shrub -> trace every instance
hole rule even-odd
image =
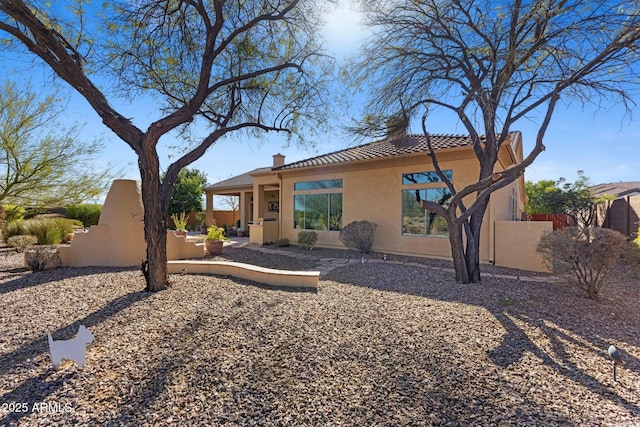
[[[8,238],[7,243],[10,246],[15,248],[18,252],[22,253],[28,248],[32,246],[37,243],[37,237],[30,235],[16,235]]]
[[[52,245],[59,244],[64,241],[69,233],[73,232],[74,226],[83,226],[78,220],[71,220],[63,218],[45,218],[43,219],[33,219],[21,221],[16,221],[11,223],[7,223],[3,229],[3,234],[6,241],[12,236],[23,235],[31,235],[37,237],[37,245]]]
[[[45,246],[41,246],[36,248],[30,249],[25,252],[25,263],[29,269],[30,269],[34,272],[41,271],[47,268],[59,267],[61,263],[58,251],[55,247]]]
[[[217,226],[217,224],[215,220],[214,219],[209,227],[208,226],[207,233],[207,240],[222,241],[227,239],[224,234],[225,230],[222,228]]]
[[[0,206],[0,229],[4,227],[5,220],[6,216],[5,213],[4,208],[1,204]]]
[[[66,214],[67,218],[79,220],[83,225],[87,227],[98,224],[100,216],[102,209],[102,205],[96,204],[78,204],[66,207]]]
[[[314,247],[318,239],[318,234],[314,231],[301,231],[298,235],[298,244],[299,244],[305,247],[305,249],[310,250]]]
[[[287,238],[281,238],[275,242],[275,245],[278,247],[289,247],[290,245],[289,239]]]
[[[25,210],[23,207],[15,205],[4,205],[5,221],[8,223],[16,221],[20,221],[24,219],[25,214]]]
[[[597,299],[601,294],[604,287],[604,277],[611,267],[619,261],[620,257],[629,246],[625,236],[614,230],[602,228],[592,228],[568,227],[547,234],[542,237],[537,250],[542,253],[545,264],[557,274],[563,277],[569,282],[585,292],[592,298]]]
[[[357,249],[362,253],[370,253],[374,239],[377,226],[376,224],[368,221],[363,220],[361,221],[355,221],[350,223],[341,230],[339,237],[342,242],[345,246]]]
[[[180,214],[171,214],[171,218],[177,231],[187,231],[188,217],[187,213],[183,212],[178,213]]]

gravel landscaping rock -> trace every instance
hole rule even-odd
[[[139,269],[107,268],[63,268],[33,273],[22,268],[22,254],[0,255],[0,426],[99,425],[334,425],[338,426],[393,425],[640,426],[640,282],[621,267],[609,279],[604,299],[596,303],[575,289],[545,280],[530,282],[487,276],[481,284],[457,285],[445,262],[388,256],[388,262],[343,262],[345,254],[313,250],[305,260],[282,253],[264,253],[253,250],[225,248],[222,257],[272,268],[309,269],[341,260],[340,266],[325,273],[317,293],[276,290],[231,278],[187,274],[171,276],[172,287],[159,293],[144,293],[144,281]],[[86,369],[79,369],[74,362],[64,361],[58,371],[51,367],[46,334],[51,333],[56,340],[73,338],[80,324],[86,325],[96,338],[87,347]],[[606,349],[612,344],[622,351],[627,365],[618,368],[618,381],[614,383]],[[500,274],[515,273],[487,266],[486,271]]]

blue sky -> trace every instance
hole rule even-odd
[[[582,168],[594,184],[621,181],[640,181],[640,128],[636,122],[640,117],[640,111],[633,117],[624,117],[624,109],[615,105],[607,111],[582,110],[578,103],[568,107],[561,104],[552,120],[545,139],[546,150],[525,173],[525,179],[534,181],[564,177],[572,182],[577,176],[576,171]],[[199,160],[191,166],[206,172],[210,184],[259,167],[270,166],[272,155],[279,152],[285,155],[287,163],[344,148],[354,144],[353,139],[346,136],[338,126],[334,131],[321,137],[316,147],[308,148],[293,146],[283,147],[284,138],[276,134],[267,134],[259,140],[240,139],[232,137],[218,142]],[[138,179],[137,160],[132,150],[109,131],[85,101],[70,90],[65,90],[70,99],[68,114],[69,120],[84,123],[83,136],[88,139],[101,138],[106,146],[103,155],[98,161],[98,167],[110,164],[123,171],[123,178]],[[358,22],[358,14],[343,6],[328,16],[324,34],[327,49],[340,60],[356,49],[362,38],[362,30]],[[115,104],[116,108],[125,116],[134,118],[134,122],[143,129],[159,116],[152,103],[136,102],[135,105]],[[463,127],[444,116],[435,116],[429,123],[432,133],[465,133]],[[523,121],[515,128],[522,131],[526,151],[531,148],[537,129],[535,123]],[[12,67],[22,75],[28,70],[25,62],[19,60],[5,66]],[[362,105],[356,102],[352,110],[343,115],[361,116]],[[169,164],[169,150],[161,153],[161,164],[165,167]],[[41,80],[43,72],[36,68],[32,79]],[[165,145],[171,145],[172,141],[165,141]]]

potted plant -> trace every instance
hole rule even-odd
[[[186,212],[182,212],[177,215],[172,213],[171,217],[174,223],[176,229],[175,234],[181,236],[187,236],[187,227],[188,219]]]
[[[227,239],[224,235],[224,229],[217,226],[215,219],[207,231],[207,238],[205,242],[205,250],[208,255],[220,255],[222,251],[223,241]]]

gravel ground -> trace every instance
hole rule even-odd
[[[639,279],[629,279],[622,266],[611,276],[605,298],[596,303],[566,285],[488,278],[478,285],[455,285],[450,272],[389,263],[348,264],[324,275],[317,293],[273,290],[229,277],[174,275],[170,289],[152,294],[144,292],[144,282],[139,270],[110,268],[64,268],[34,274],[19,268],[19,255],[0,256],[0,425],[397,425],[640,426],[640,346]],[[72,362],[64,361],[59,370],[51,369],[46,333],[50,331],[56,340],[72,338],[80,324],[86,325],[96,337],[87,347],[87,367],[81,370]],[[302,260],[230,247],[224,257],[274,268],[308,269],[318,264],[316,259]],[[623,351],[627,365],[618,369],[618,381],[614,383],[606,349],[612,343]],[[313,250],[314,257],[330,253]]]

